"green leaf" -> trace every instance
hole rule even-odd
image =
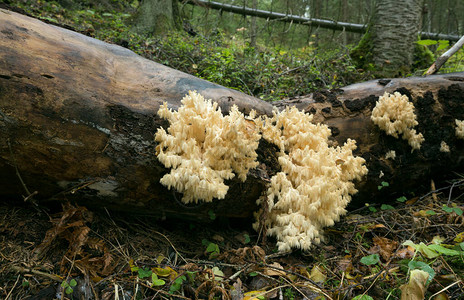
[[[426,40],[420,40],[416,42],[417,44],[426,46],[433,45],[437,44],[437,41],[428,39]]]
[[[25,288],[29,287],[30,284],[29,281],[25,280],[22,282],[22,287]]]
[[[454,209],[451,207],[446,206],[448,205],[443,205],[442,210],[448,213],[450,213],[454,212]]]
[[[459,243],[459,245],[463,251],[464,249],[464,242],[460,242],[462,243]]]
[[[165,282],[164,280],[158,278],[158,276],[154,273],[152,273],[152,286],[162,286],[166,283]]]
[[[360,262],[366,265],[371,265],[376,264],[380,261],[379,256],[378,254],[371,254],[373,255],[366,256],[361,258]]]
[[[250,241],[250,236],[247,234],[242,235],[244,236],[244,244],[248,244]]]
[[[367,295],[360,295],[356,296],[353,298],[351,299],[354,300],[374,300],[371,296]]]
[[[138,273],[139,278],[146,278],[152,276],[152,271],[149,269],[140,269],[139,268]]]
[[[251,277],[257,276],[259,274],[256,272],[250,272],[248,275]]]
[[[427,263],[419,261],[413,261],[413,260],[408,263],[408,266],[410,270],[419,269],[426,272],[430,275],[427,281],[427,284],[433,279],[436,273],[435,272]]]
[[[438,51],[448,48],[449,44],[439,44],[439,45],[436,50],[437,51]]]
[[[381,185],[384,187],[388,187],[389,185],[389,183],[384,181],[380,183],[382,184]]]
[[[211,220],[215,220],[216,219],[216,215],[215,214],[211,209],[210,211],[209,209],[208,214]]]
[[[75,279],[71,279],[70,284],[69,282],[69,286],[74,287],[77,285],[77,281]]]
[[[207,246],[206,252],[210,253],[211,252],[219,252],[219,246],[217,244],[213,243],[209,243],[208,248]]]
[[[403,203],[407,201],[407,198],[404,196],[397,198],[396,201]]]
[[[434,215],[437,213],[435,211],[431,210],[427,210],[426,213],[428,215]]]
[[[113,16],[114,15],[110,13],[106,13],[106,12],[101,15],[107,17],[109,16]]]
[[[462,209],[458,207],[454,207],[454,212],[459,216],[461,216],[463,213]]]
[[[73,289],[72,288],[68,286],[65,290],[65,293],[68,294],[68,295],[73,293]]]
[[[394,207],[390,205],[384,204],[381,205],[381,210],[394,210]]]
[[[62,287],[64,288],[69,286],[68,282],[64,281],[62,281],[61,286]]]
[[[435,251],[436,251],[441,254],[449,256],[456,256],[461,254],[462,252],[446,248],[440,245],[434,244],[430,245],[427,247]]]
[[[369,209],[370,211],[375,213],[376,211],[377,213],[377,209],[375,207],[369,206]]]

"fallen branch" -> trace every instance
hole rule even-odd
[[[464,36],[462,36],[452,47],[438,58],[427,71],[425,75],[431,75],[436,73],[448,59],[460,49],[464,44]]]

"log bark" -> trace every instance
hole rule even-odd
[[[168,171],[156,160],[154,134],[158,127],[168,125],[155,115],[160,105],[165,100],[174,110],[179,106],[181,98],[190,90],[195,90],[219,103],[225,113],[234,103],[246,114],[253,108],[260,114],[271,114],[273,105],[236,91],[205,81],[145,59],[122,47],[105,43],[10,11],[0,10],[0,198],[23,202],[20,195],[28,196],[37,191],[36,200],[41,202],[71,199],[82,205],[149,214],[160,217],[173,215],[182,217],[208,220],[210,209],[218,216],[248,218],[256,208],[255,201],[265,189],[265,174],[276,170],[275,148],[265,142],[260,143],[259,154],[262,165],[250,173],[246,182],[232,180],[227,198],[204,204],[186,206],[179,202],[181,197],[163,187],[158,180]],[[349,137],[357,140],[359,148],[357,154],[366,158],[369,175],[358,185],[360,192],[355,196],[358,203],[371,202],[374,197],[379,197],[377,187],[382,180],[390,183],[388,190],[381,190],[384,197],[415,190],[431,178],[438,178],[463,168],[464,142],[454,136],[454,119],[464,119],[464,72],[428,77],[369,81],[334,91],[322,91],[306,97],[275,103],[277,107],[294,105],[315,115],[315,121],[323,122],[332,127],[334,141],[341,144]],[[419,119],[418,131],[424,133],[425,141],[420,151],[413,152],[405,141],[386,136],[369,119],[371,111],[379,95],[397,90],[408,94],[416,106]],[[387,150],[396,150],[397,158],[393,161],[383,158]],[[451,153],[439,152],[442,139],[451,147]]]

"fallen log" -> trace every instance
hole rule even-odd
[[[255,201],[265,189],[264,174],[276,169],[276,156],[274,147],[262,141],[258,150],[262,165],[251,171],[246,182],[232,179],[226,199],[198,205],[185,205],[180,202],[181,196],[163,187],[158,180],[168,171],[156,160],[154,134],[159,127],[168,125],[155,114],[163,101],[176,110],[182,97],[191,89],[217,102],[226,113],[234,103],[247,114],[252,108],[260,114],[271,114],[274,105],[236,91],[214,84],[145,59],[122,47],[105,43],[66,29],[46,24],[38,20],[5,10],[0,10],[0,194],[3,200],[22,201],[17,195],[32,196],[39,202],[72,199],[83,205],[142,213],[161,217],[170,215],[208,220],[211,209],[218,216],[247,218],[257,209]],[[358,148],[357,153],[366,159],[369,175],[357,185],[360,191],[355,197],[359,203],[370,202],[376,197],[392,196],[415,190],[432,178],[441,178],[452,171],[462,170],[463,164],[464,142],[455,137],[454,119],[464,119],[464,72],[420,78],[378,80],[352,85],[339,90],[317,92],[307,97],[274,103],[278,107],[293,105],[315,115],[315,121],[327,123],[332,129],[334,141],[341,145],[348,137],[357,140]],[[421,149],[412,153],[407,142],[385,135],[370,120],[370,113],[377,99],[384,92],[400,91],[409,96],[416,105],[419,120],[418,131],[424,133],[425,141]],[[440,152],[440,141],[446,141],[451,150],[448,154]],[[379,195],[377,187],[383,180],[391,185]],[[388,150],[396,150],[396,160],[384,159]]]

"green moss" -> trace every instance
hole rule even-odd
[[[417,44],[416,43],[414,50],[414,56],[413,69],[424,69],[430,67],[431,63],[432,65],[435,60],[435,57],[432,51],[427,47],[423,45]]]
[[[350,53],[350,56],[354,63],[356,67],[361,69],[368,70],[374,70],[372,49],[373,49],[372,35],[370,31],[370,24],[367,30],[360,41],[357,46],[352,49]]]

